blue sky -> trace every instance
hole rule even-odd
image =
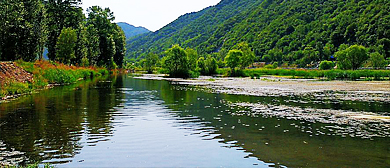
[[[135,26],[142,26],[147,28],[150,30],[155,31],[159,29],[173,21],[182,15],[188,13],[201,10],[209,6],[215,5],[222,0],[83,0],[83,8],[85,9],[91,6],[97,5],[103,7],[103,8],[108,7],[113,11],[116,18],[115,22],[126,22]]]

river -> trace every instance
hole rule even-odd
[[[389,102],[361,102],[345,101],[314,103],[304,103],[292,97],[264,97],[232,95],[213,93],[199,87],[172,84],[166,81],[136,79],[126,74],[113,77],[81,82],[73,85],[57,87],[0,104],[0,164],[48,163],[57,167],[388,167],[390,163],[390,139],[387,135],[390,130],[382,127],[376,130],[368,125],[368,129],[380,136],[365,138],[349,126],[329,123],[311,122],[305,120],[280,118],[273,116],[252,116],[241,112],[251,110],[231,105],[236,102],[260,103],[268,105],[286,105],[296,107],[306,107],[337,110],[346,109],[353,111],[373,111],[388,115],[390,111]]]

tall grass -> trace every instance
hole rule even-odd
[[[108,70],[104,68],[88,67],[89,68],[83,67],[68,66],[63,64],[52,62],[47,61],[25,62],[20,60],[15,63],[26,71],[33,74],[33,81],[24,83],[10,80],[10,81],[0,83],[0,98],[10,95],[22,94],[31,92],[36,89],[41,89],[45,88],[49,84],[70,84],[83,79],[92,78],[95,76],[100,76],[109,74]]]

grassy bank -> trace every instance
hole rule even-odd
[[[330,80],[334,80],[338,79],[345,80],[390,80],[390,71],[388,70],[331,70],[316,70],[282,69],[256,69],[248,70],[243,70],[243,74],[252,78],[257,78],[263,75],[287,76],[294,78],[318,78]]]
[[[264,75],[283,76],[287,77],[296,78],[314,79],[316,78],[328,80],[337,80],[335,79],[344,80],[365,80],[369,81],[374,80],[390,80],[390,70],[316,70],[294,69],[265,69],[252,69],[238,70],[234,76],[249,77],[253,78],[253,79],[257,78],[257,79]],[[217,71],[220,74],[226,75],[231,71],[228,69],[221,69]]]
[[[21,61],[17,61],[15,65],[33,75],[33,80],[29,81],[21,82],[14,79],[10,77],[2,77],[6,79],[0,82],[0,99],[7,96],[28,93],[38,89],[42,89],[46,88],[50,84],[68,84],[73,83],[79,80],[90,78],[107,74],[109,73],[106,69],[102,68],[90,67],[83,67],[69,66],[62,64],[51,62],[45,61],[27,62]]]

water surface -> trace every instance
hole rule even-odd
[[[180,85],[173,85],[166,81],[158,81],[135,79],[125,75],[102,80],[97,79],[68,86],[58,87],[20,98],[14,101],[0,104],[0,159],[1,163],[32,163],[37,162],[54,164],[59,167],[341,167],[387,167],[390,163],[390,139],[385,136],[366,139],[361,137],[342,136],[357,133],[348,131],[348,126],[341,125],[317,123],[273,117],[241,115],[245,109],[229,106],[230,102],[245,102],[277,105],[284,104],[289,106],[334,109],[350,109],[354,111],[370,111],[388,114],[390,110],[388,103],[341,101],[312,103],[308,100],[295,101],[300,98],[286,97],[259,97],[218,94],[206,92],[199,88]],[[387,130],[372,130],[385,132]]]

